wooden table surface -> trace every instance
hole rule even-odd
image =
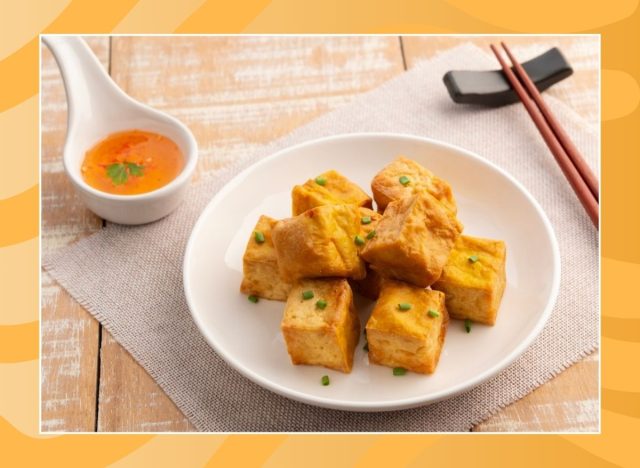
[[[245,154],[369,90],[442,51],[468,41],[485,48],[491,40],[485,37],[418,37],[376,36],[358,37],[90,37],[87,41],[116,82],[131,96],[178,117],[192,129],[200,145],[199,175],[216,172],[234,158]],[[43,271],[42,276],[41,421],[42,431],[187,431],[195,429],[150,377],[92,316]],[[43,254],[61,247],[102,229],[106,223],[81,205],[63,171],[61,155],[66,129],[66,106],[62,81],[50,52],[42,47],[42,240]],[[594,353],[525,397],[476,426],[473,431],[598,431],[598,353]],[[599,60],[597,38],[556,37],[510,37],[509,44],[523,47],[523,60],[530,45],[561,46],[577,73],[548,91],[571,106],[595,128],[600,120],[597,97]]]

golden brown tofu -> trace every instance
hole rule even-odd
[[[319,206],[333,204],[349,204],[371,208],[372,206],[372,200],[362,189],[335,170],[330,170],[313,179],[308,180],[305,184],[293,186],[292,195],[292,210],[293,216],[298,215],[309,209]]]
[[[445,293],[447,307],[452,318],[468,320],[494,326],[506,283],[505,265],[506,261],[506,244],[502,241],[486,239],[467,236],[460,236],[454,247],[444,268],[442,276],[432,287]]]
[[[292,288],[288,298],[281,327],[290,357],[293,364],[318,365],[348,373],[352,370],[354,353],[360,334],[360,323],[354,307],[351,290],[346,279],[306,279],[298,282]]]
[[[390,367],[400,367],[414,372],[430,374],[435,371],[444,342],[449,318],[446,307],[444,294],[440,292],[421,288],[393,280],[386,280],[383,285],[380,296],[366,325],[366,333],[368,344],[369,362]]]
[[[353,290],[359,294],[372,300],[376,300],[379,294],[380,284],[382,280],[382,276],[367,266],[365,278],[358,280],[350,279],[349,282]],[[363,242],[358,246],[360,251],[377,233],[376,230],[378,223],[382,217],[379,213],[367,208],[360,208],[361,222],[360,241],[357,243]]]
[[[361,207],[359,208],[360,222],[360,230],[359,235],[366,241],[373,237],[376,233],[371,234],[371,232],[376,230],[378,223],[382,217],[381,214],[368,208]]]
[[[361,255],[376,271],[384,276],[401,280],[423,287],[429,286],[439,278],[452,248],[463,227],[452,213],[445,209],[441,203],[428,193],[424,192],[389,203],[382,218],[378,223],[375,236],[364,245]]]
[[[280,278],[276,254],[273,244],[271,232],[276,220],[264,215],[259,218],[247,244],[243,258],[243,278],[240,289],[242,293],[279,301],[286,301],[291,285]]]
[[[280,274],[284,280],[292,282],[300,278],[335,277],[349,277],[361,280],[366,274],[364,262],[359,257],[356,239],[361,229],[361,218],[359,210],[355,205],[323,205],[308,210],[298,216],[277,222],[273,228],[272,235],[278,261]]]
[[[379,172],[378,172],[372,181],[371,187],[379,211],[383,212],[389,203],[422,191],[427,191],[455,214],[457,210],[456,203],[451,188],[448,183],[444,181],[416,162],[403,156],[399,156]]]

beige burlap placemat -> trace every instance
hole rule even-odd
[[[440,78],[449,69],[495,68],[494,59],[475,46],[464,45],[438,56],[296,131],[248,158],[235,160],[231,167],[194,186],[181,207],[166,219],[141,227],[107,226],[104,230],[44,259],[44,267],[89,311],[93,314],[150,374],[200,431],[465,431],[509,403],[518,399],[598,347],[598,241],[596,232],[521,105],[490,109],[453,105]],[[417,409],[380,413],[358,413],[322,409],[289,400],[256,386],[227,365],[207,344],[192,321],[183,293],[181,268],[185,246],[192,227],[208,201],[239,170],[273,151],[305,140],[344,132],[402,132],[439,139],[470,149],[512,173],[534,195],[549,216],[558,237],[562,258],[561,291],[550,321],[533,345],[514,363],[492,379],[470,391],[449,400]],[[589,126],[559,100],[548,98],[548,102],[591,165],[597,169],[598,139]]]

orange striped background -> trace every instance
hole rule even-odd
[[[38,278],[36,272],[21,286],[1,291],[2,309],[13,313],[0,315],[0,434],[4,454],[22,466],[113,464],[120,466],[146,465],[217,466],[385,466],[464,465],[513,466],[515,458],[518,466],[639,466],[634,444],[640,433],[640,308],[634,294],[640,279],[640,185],[636,180],[640,171],[640,85],[640,25],[637,0],[596,3],[572,0],[503,3],[497,0],[437,0],[384,2],[375,0],[304,2],[297,0],[248,0],[242,3],[210,0],[183,0],[179,2],[148,0],[113,0],[106,2],[83,0],[26,0],[2,3],[0,53],[0,132],[2,139],[0,182],[0,289],[18,265],[35,264],[38,254],[38,147],[31,140],[38,127],[38,34],[45,33],[363,32],[484,33],[603,33],[603,213],[602,217],[603,387],[602,435],[581,436],[530,436],[362,435],[355,436],[219,435],[80,435],[42,436],[38,434],[37,408],[38,366],[38,309],[25,305],[24,297],[38,294]]]

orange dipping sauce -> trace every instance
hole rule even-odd
[[[157,189],[167,184],[177,177],[184,165],[184,157],[175,142],[165,136],[151,132],[136,130],[113,133],[98,143],[86,153],[81,169],[82,176],[85,182],[94,188],[108,193],[122,195],[131,195],[149,192]]]

